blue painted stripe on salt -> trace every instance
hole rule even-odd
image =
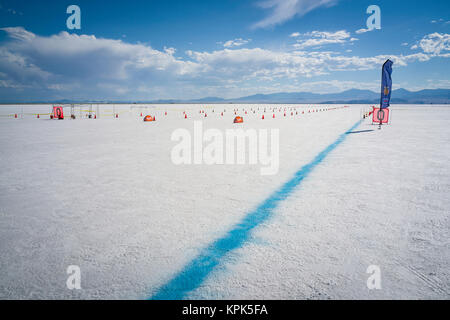
[[[363,120],[360,120],[347,131],[341,135],[331,144],[323,150],[309,163],[304,166],[288,181],[264,201],[253,211],[246,215],[242,221],[236,225],[226,234],[208,246],[167,283],[161,287],[150,299],[155,300],[179,300],[184,298],[186,294],[198,288],[208,276],[221,261],[225,255],[238,248],[242,247],[244,243],[248,240],[253,229],[267,220],[281,201],[285,200],[294,190],[311,172],[314,168],[324,160],[326,156],[345,140],[347,134],[357,128]]]

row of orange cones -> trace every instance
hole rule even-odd
[[[318,110],[314,110],[312,111],[313,113],[316,112],[327,111],[329,111],[324,109],[320,109]],[[198,113],[204,113],[205,115],[205,117],[207,117],[207,113],[203,112],[205,111],[201,111]],[[284,117],[288,116],[287,115],[285,111],[284,113]],[[184,113],[185,115],[185,119],[187,119],[187,116],[185,112]],[[265,118],[265,117],[263,114],[262,117],[263,121]],[[291,116],[295,115],[293,114],[295,113],[291,112]],[[273,118],[275,118],[275,113],[273,113]],[[308,113],[311,113],[311,111],[312,110],[308,110]],[[297,110],[295,114],[298,115],[298,111]],[[306,112],[302,111],[302,115],[303,114]],[[235,110],[235,115],[237,115],[237,113]],[[221,116],[223,116],[223,112],[222,111]],[[245,111],[245,114],[247,114],[247,111]],[[166,114],[167,116],[167,111]],[[142,117],[142,114],[141,115]]]

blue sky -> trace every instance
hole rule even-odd
[[[305,91],[322,93],[337,92],[352,88],[366,89],[378,91],[381,63],[389,57],[394,61],[394,87],[415,90],[427,88],[450,88],[449,66],[450,50],[450,1],[426,1],[304,0],[283,0],[137,1],[44,1],[0,0],[0,100],[17,101],[63,99],[128,100],[134,101],[173,98],[186,99],[213,96],[229,98],[261,93]],[[67,6],[77,4],[81,9],[81,30],[68,30],[66,26]],[[369,5],[378,5],[381,10],[381,29],[364,32],[369,15],[365,11]]]

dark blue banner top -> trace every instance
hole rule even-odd
[[[390,105],[391,94],[392,88],[392,80],[391,76],[392,72],[392,67],[393,63],[391,60],[387,60],[383,65],[382,72],[381,94],[380,108],[388,108]]]

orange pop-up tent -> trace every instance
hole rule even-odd
[[[236,118],[235,116],[234,123],[243,123],[244,122],[242,117],[238,116]]]
[[[148,115],[144,117],[144,122],[151,122],[155,121],[155,117],[150,116],[152,115]]]

